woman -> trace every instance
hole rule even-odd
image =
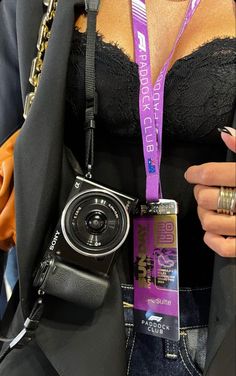
[[[115,267],[112,274],[111,285],[103,306],[92,315],[86,311],[51,298],[45,303],[45,312],[34,340],[22,350],[13,350],[0,365],[1,374],[70,375],[144,375],[201,374],[205,367],[205,375],[221,375],[221,359],[212,362],[233,322],[234,308],[232,285],[220,298],[223,302],[217,315],[215,311],[219,298],[214,289],[224,289],[235,266],[234,230],[234,218],[216,212],[220,185],[234,187],[235,173],[233,164],[225,164],[226,148],[216,129],[232,125],[235,96],[234,66],[235,62],[234,37],[234,5],[232,1],[216,2],[202,0],[186,29],[173,55],[165,85],[165,102],[161,180],[164,197],[175,199],[180,203],[179,230],[181,305],[181,339],[179,343],[134,333],[129,311],[125,311],[127,323],[127,362],[125,358],[125,343],[119,282]],[[65,3],[59,1],[37,93],[17,143],[15,154],[15,175],[17,242],[21,296],[21,301],[8,335],[13,337],[20,331],[35,298],[32,286],[32,274],[45,246],[50,238],[73,183],[74,177],[63,143],[72,150],[82,167],[84,162],[83,130],[84,112],[84,63],[86,18],[81,10],[73,7],[79,2],[70,0]],[[139,91],[138,69],[134,57],[130,2],[124,0],[114,3],[102,0],[97,18],[96,69],[96,86],[99,100],[95,147],[94,180],[145,201],[145,175],[140,134],[138,101]],[[152,79],[153,84],[172,48],[187,7],[186,1],[147,1],[147,12],[151,57]],[[31,62],[34,57],[38,29],[44,9],[41,2],[18,0],[16,10],[18,56],[13,56],[9,64],[19,64],[22,102],[28,92],[27,83]],[[117,266],[125,300],[132,304],[129,292],[132,288],[131,238],[125,243]],[[209,303],[209,288],[212,282],[213,254],[207,246],[220,255],[231,259],[216,260],[214,281],[208,357],[205,366],[205,352]],[[6,3],[2,0],[1,7],[5,10],[4,26],[8,16],[15,18],[15,2]],[[224,133],[223,137],[228,147],[233,148],[234,138]],[[71,46],[72,26],[76,21],[76,25]],[[195,204],[190,183],[194,184]],[[194,344],[198,336],[202,345]],[[65,124],[65,137],[63,137],[63,124]],[[233,367],[228,373],[233,375]]]

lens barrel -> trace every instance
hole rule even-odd
[[[126,239],[130,227],[129,220],[129,215],[123,202],[114,194],[108,191],[97,189],[82,192],[73,197],[67,204],[62,214],[61,223],[62,231],[65,239],[70,246],[77,252],[87,256],[94,257],[104,256],[116,251]]]

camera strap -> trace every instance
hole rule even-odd
[[[94,162],[94,141],[95,121],[95,117],[97,113],[97,94],[95,90],[95,55],[96,33],[96,21],[100,0],[85,0],[85,9],[87,12],[87,37],[86,46],[85,69],[85,97],[86,101],[85,116],[85,122],[84,126],[85,132],[85,159],[86,177],[91,179],[92,175],[92,170]]]
[[[39,297],[35,303],[31,312],[24,322],[24,327],[18,335],[13,339],[4,339],[4,342],[10,342],[6,349],[3,351],[0,357],[0,363],[4,360],[7,355],[14,349],[19,349],[25,346],[26,345],[33,339],[34,333],[38,327],[40,320],[42,316],[44,307],[43,305],[43,301],[41,297]]]

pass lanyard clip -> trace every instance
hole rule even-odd
[[[139,103],[140,120],[142,133],[143,149],[145,163],[146,177],[146,202],[158,201],[162,196],[161,192],[160,173],[160,169],[162,149],[163,110],[164,100],[164,88],[165,80],[169,64],[176,48],[177,44],[201,0],[190,0],[188,6],[184,19],[175,42],[173,48],[158,77],[153,88],[151,78],[150,53],[147,23],[146,0],[131,0],[132,6],[132,13],[135,55],[135,60],[139,67],[140,88]]]

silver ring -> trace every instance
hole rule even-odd
[[[218,197],[217,213],[222,214],[233,215],[235,214],[236,206],[236,188],[228,187],[220,187],[219,198]]]

